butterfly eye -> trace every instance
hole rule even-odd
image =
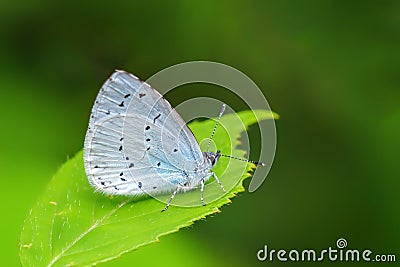
[[[214,156],[210,157],[210,159],[213,166],[215,163],[215,156]]]

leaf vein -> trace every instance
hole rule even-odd
[[[55,256],[47,266],[49,267],[54,265],[61,257],[65,255],[66,252],[70,249],[85,236],[100,225],[104,220],[106,220],[122,207],[130,201],[126,200],[118,205],[116,208],[112,209],[109,213],[105,214],[102,218],[98,220],[90,227],[81,234],[67,246],[57,255]]]

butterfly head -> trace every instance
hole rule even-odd
[[[220,150],[216,150],[218,151],[216,153],[212,152],[204,152],[206,158],[208,159],[212,166],[214,166],[218,161],[218,160],[221,156]]]

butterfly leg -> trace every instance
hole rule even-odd
[[[213,172],[211,172],[211,174],[215,179],[220,186],[223,191],[223,192],[227,192],[226,191],[222,184],[215,173]]]
[[[181,187],[185,187],[189,185],[189,184],[190,183],[186,182],[183,184],[180,183],[178,187],[175,189],[170,198],[168,202],[164,208],[161,212],[163,212],[167,210],[175,196],[180,187],[181,185]]]
[[[171,196],[168,202],[164,208],[161,212],[163,212],[167,210],[176,194],[179,188],[179,185],[174,191]]]
[[[205,179],[203,179],[205,178],[201,179],[201,203],[204,207],[206,205],[204,201],[204,191]]]

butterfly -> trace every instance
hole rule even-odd
[[[201,204],[205,206],[204,197],[204,183],[213,176],[224,192],[224,188],[217,176],[212,170],[222,155],[219,150],[215,152],[202,152],[193,134],[184,121],[163,96],[149,85],[128,72],[116,70],[103,85],[98,94],[93,107],[84,143],[84,166],[90,184],[96,190],[109,195],[141,196],[146,194],[153,196],[168,193],[173,193],[162,211],[166,211],[177,193],[200,187],[201,194],[200,199]],[[210,142],[225,108],[224,104],[210,138]],[[252,162],[258,164],[262,163]]]

